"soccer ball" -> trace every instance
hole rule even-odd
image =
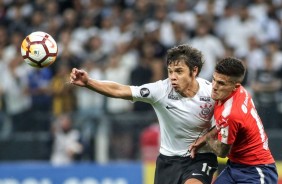
[[[39,31],[35,32],[33,32],[27,36],[26,37],[23,41],[21,47],[21,54],[23,58],[26,63],[33,67],[40,68],[46,67],[52,64],[56,59],[58,51],[57,44],[53,37],[47,33]]]

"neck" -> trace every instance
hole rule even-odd
[[[199,84],[197,80],[194,80],[193,82],[188,88],[185,93],[185,96],[188,97],[194,97],[198,91],[199,89]]]

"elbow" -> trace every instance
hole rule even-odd
[[[229,152],[229,149],[228,151],[226,150],[220,150],[217,154],[218,157],[222,158],[226,158]]]

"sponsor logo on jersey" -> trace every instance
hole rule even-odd
[[[166,109],[170,110],[168,109],[176,109],[176,107],[172,106],[168,106],[167,104]]]
[[[192,173],[193,176],[202,175],[204,174],[196,173]]]
[[[173,91],[172,89],[168,96],[168,99],[177,100],[179,100],[179,97],[174,94],[173,95]]]
[[[201,96],[200,99],[200,101],[210,102],[211,101],[211,97],[205,96]]]
[[[148,88],[141,88],[140,91],[140,95],[143,97],[148,97],[150,93],[150,92]]]

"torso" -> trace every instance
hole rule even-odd
[[[161,131],[161,142],[160,153],[167,156],[173,156],[177,155],[180,156],[186,154],[189,146],[192,142],[196,140],[199,135],[203,135],[206,130],[211,127],[211,120],[213,113],[214,102],[211,98],[211,83],[201,78],[198,79],[199,85],[199,89],[195,96],[191,98],[182,97],[181,95],[175,92],[171,85],[169,80],[159,81],[155,83],[148,84],[138,87],[131,87],[134,101],[141,101],[149,103],[152,105],[158,117]],[[142,96],[140,92],[143,87],[143,91],[149,91],[148,96],[144,95]],[[209,150],[205,147],[198,151],[201,152],[208,152]]]
[[[216,104],[214,114],[216,122],[217,127],[220,131],[218,137],[220,141],[226,144],[232,144],[232,148],[228,157],[232,162],[241,164],[252,165],[265,164],[274,163],[274,160],[269,150],[268,145],[268,138],[265,132],[261,121],[257,113],[250,95],[248,93],[245,89],[241,86],[232,96],[222,104]]]

